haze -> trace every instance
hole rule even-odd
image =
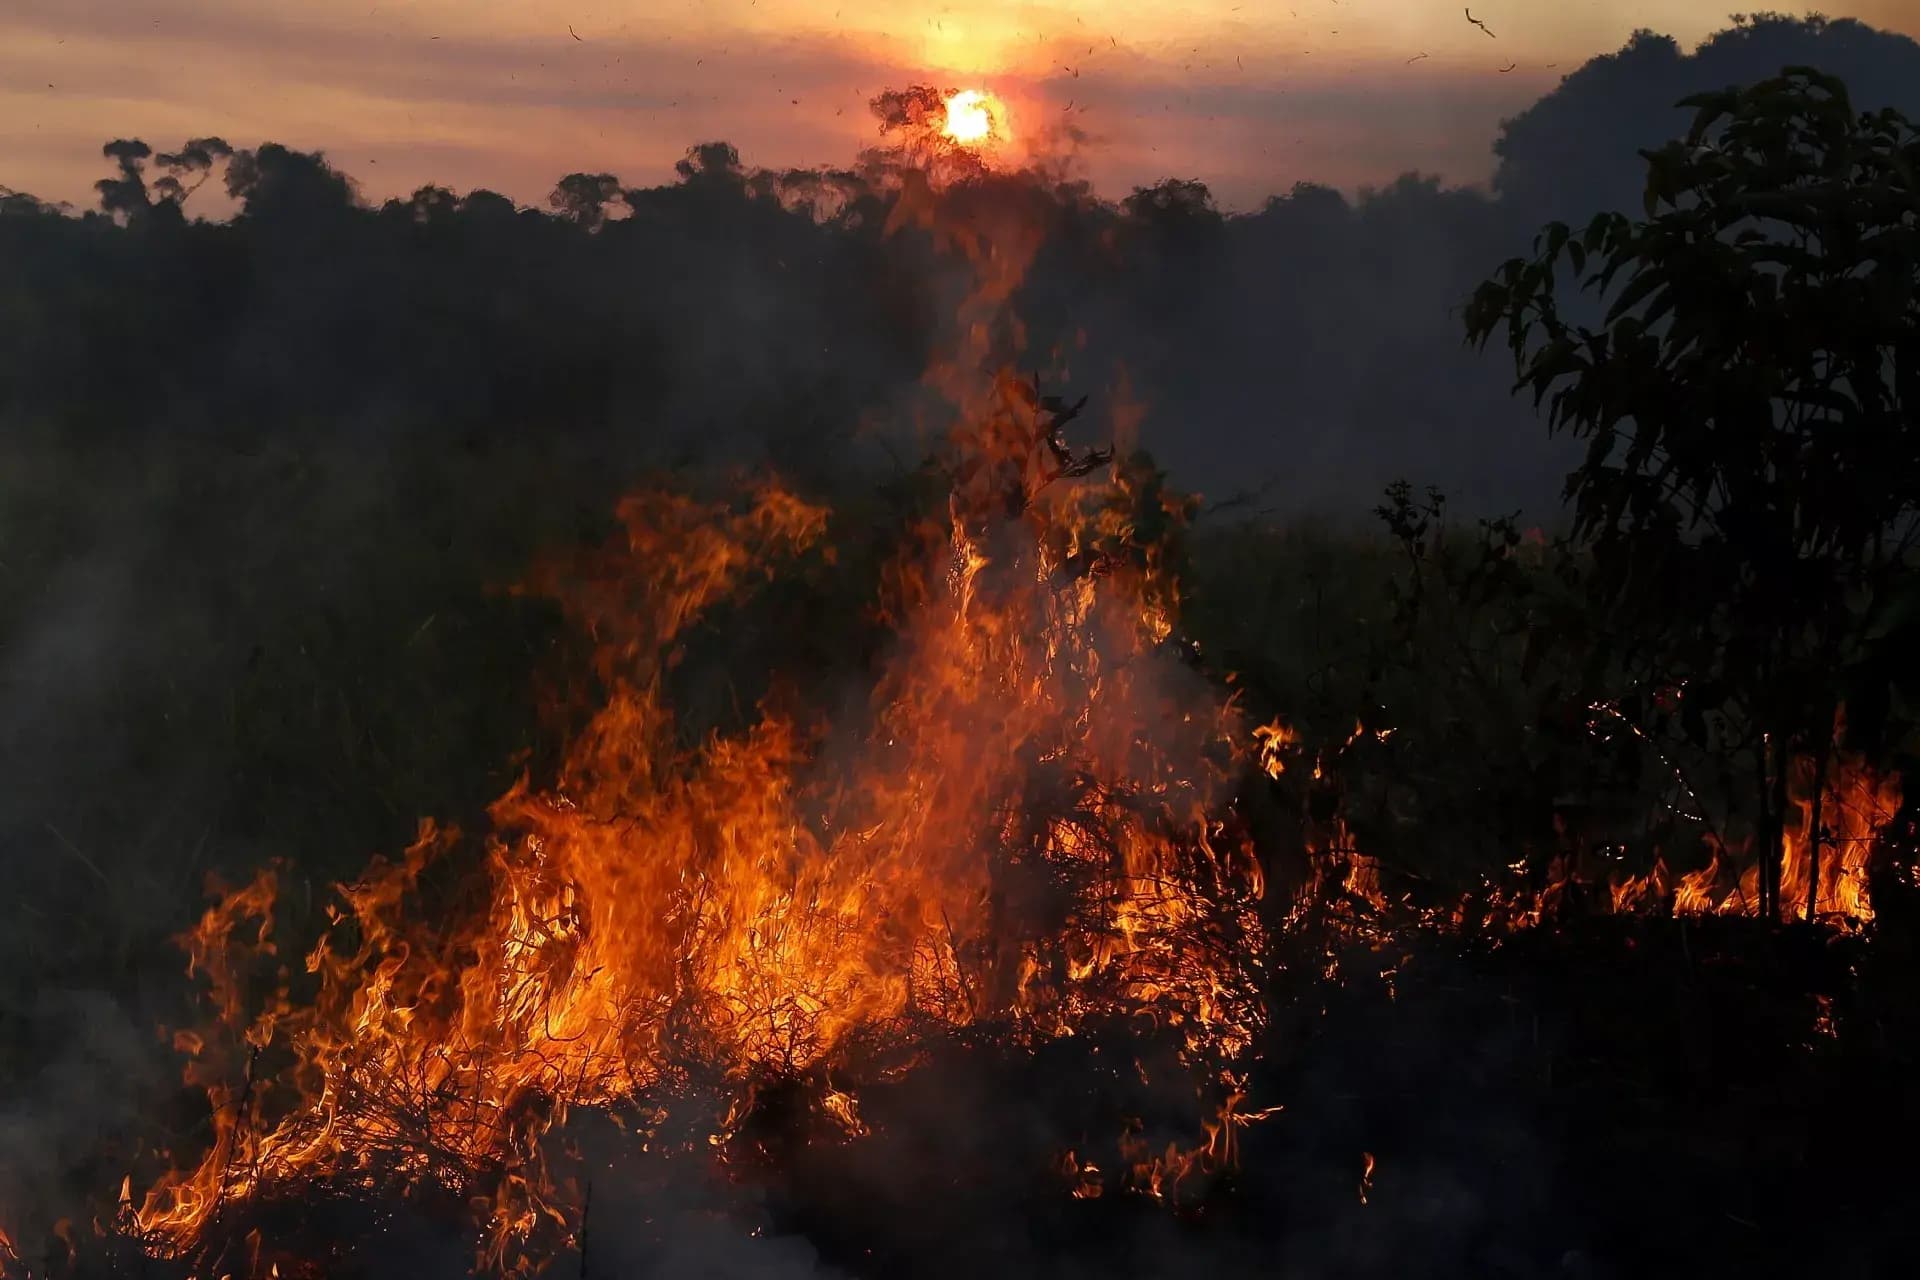
[[[533,203],[568,169],[607,169],[634,183],[664,179],[690,143],[724,137],[755,164],[785,166],[845,160],[872,134],[864,102],[882,88],[922,79],[989,89],[1009,102],[1029,139],[1070,120],[1087,173],[1109,195],[1170,174],[1205,180],[1228,208],[1247,208],[1303,179],[1350,188],[1416,168],[1461,183],[1486,179],[1497,122],[1521,109],[1588,57],[1618,48],[1635,28],[1652,27],[1690,45],[1726,22],[1726,0],[1483,0],[1472,9],[1491,39],[1451,0],[1197,0],[1174,7],[1148,0],[663,0],[361,0],[12,0],[0,14],[0,152],[9,186],[87,206],[103,139],[127,135],[163,140],[206,134],[324,149],[377,199],[429,182],[490,187]],[[1920,7],[1907,0],[1859,0],[1849,14],[1895,32],[1920,33]]]

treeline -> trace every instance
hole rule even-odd
[[[725,143],[695,147],[668,186],[631,189],[605,173],[564,176],[545,209],[517,208],[498,193],[429,187],[374,207],[324,157],[270,144],[233,153],[220,139],[195,139],[171,154],[125,139],[104,148],[118,172],[101,182],[102,211],[73,218],[16,195],[0,225],[0,252],[12,264],[0,368],[13,420],[103,438],[159,430],[254,440],[270,434],[436,447],[542,433],[636,460],[666,460],[691,447],[739,458],[769,447],[787,465],[844,453],[852,427],[906,393],[946,330],[962,281],[919,236],[885,233],[893,194],[873,167],[779,173],[748,169]],[[1502,386],[1442,335],[1448,306],[1510,237],[1489,198],[1416,175],[1354,199],[1306,184],[1252,216],[1223,217],[1204,186],[1174,179],[1110,203],[1078,184],[1022,175],[1001,178],[1002,196],[1045,224],[1046,248],[1013,308],[1028,322],[1032,357],[1072,348],[1076,378],[1105,387],[1120,369],[1152,407],[1146,440],[1192,485],[1244,481],[1251,465],[1293,497],[1367,496],[1391,435],[1417,440],[1408,415],[1446,415],[1490,445],[1495,426],[1468,427],[1467,402],[1511,426]],[[238,211],[225,223],[193,220],[190,192],[208,180],[223,182]],[[1494,484],[1539,486],[1543,472],[1492,467]],[[896,422],[893,443],[914,447]],[[1400,376],[1371,376],[1386,361]]]
[[[891,191],[868,159],[844,170],[763,171],[720,144],[694,148],[672,183],[638,188],[597,173],[562,177],[547,208],[432,187],[374,206],[320,154],[204,139],[109,143],[99,210],[77,215],[13,193],[0,200],[0,458],[0,869],[8,878],[0,1004],[0,1114],[27,1145],[0,1174],[40,1182],[128,1120],[174,1073],[150,1035],[179,995],[171,933],[200,897],[205,874],[286,854],[318,884],[402,843],[422,812],[472,818],[544,749],[532,680],[565,640],[553,616],[505,593],[536,549],[600,538],[615,498],[650,469],[773,465],[806,487],[856,499],[918,462],[931,407],[914,390],[967,275],[950,253],[919,232],[885,233]],[[1355,197],[1305,184],[1248,215],[1224,216],[1203,187],[1174,179],[1114,202],[1057,177],[1001,176],[982,189],[1041,218],[1047,243],[1014,303],[1042,368],[1058,349],[1075,395],[1126,385],[1149,409],[1141,440],[1179,483],[1265,519],[1196,542],[1194,626],[1205,651],[1333,739],[1358,715],[1401,728],[1368,776],[1420,780],[1377,797],[1372,847],[1458,865],[1546,838],[1560,790],[1588,784],[1580,615],[1517,592],[1509,548],[1527,542],[1524,522],[1451,541],[1457,563],[1434,559],[1438,539],[1276,531],[1277,518],[1318,510],[1366,521],[1383,483],[1402,475],[1442,485],[1469,514],[1528,503],[1546,526],[1570,456],[1509,393],[1514,370],[1463,342],[1467,296],[1549,216],[1557,179],[1621,153],[1630,207],[1646,174],[1631,152],[1685,128],[1680,93],[1814,61],[1853,78],[1858,107],[1896,103],[1920,84],[1920,48],[1856,25],[1767,19],[1741,24],[1690,57],[1649,36],[1578,74],[1506,130],[1496,196],[1413,176]],[[195,219],[199,183],[224,183],[238,212],[220,223]],[[1526,581],[1551,587],[1558,562],[1541,548]],[[1420,529],[1420,509],[1388,504],[1401,532]]]
[[[934,421],[914,385],[948,326],[967,271],[923,234],[885,232],[891,196],[879,155],[844,169],[754,170],[723,143],[693,148],[672,183],[640,188],[591,172],[561,178],[546,209],[520,208],[496,193],[430,187],[374,207],[321,155],[199,137],[168,151],[131,138],[108,144],[99,210],[77,215],[15,193],[0,199],[0,521],[5,765],[19,786],[0,814],[8,858],[61,886],[42,906],[56,951],[74,941],[56,923],[127,870],[161,879],[126,896],[127,929],[197,892],[199,871],[222,848],[243,865],[273,842],[359,854],[388,844],[421,811],[484,801],[526,742],[522,689],[540,624],[491,595],[542,545],[597,536],[615,497],[649,468],[772,465],[804,485],[849,493],[915,464]],[[1782,52],[1859,72],[1855,102],[1870,107],[1920,85],[1920,47],[1849,22],[1743,20],[1690,56],[1648,34],[1582,70],[1504,131],[1496,197],[1414,176],[1356,197],[1305,184],[1249,215],[1223,216],[1203,186],[1173,179],[1112,202],[1057,176],[1002,175],[981,188],[1043,224],[1047,241],[1012,308],[1028,325],[1027,358],[1064,367],[1076,392],[1126,386],[1148,409],[1140,440],[1182,484],[1241,514],[1329,512],[1363,522],[1383,483],[1402,475],[1441,485],[1466,512],[1529,503],[1545,526],[1571,456],[1509,394],[1510,372],[1463,343],[1461,308],[1473,286],[1539,226],[1554,173],[1593,168],[1569,132],[1610,156],[1635,129],[1685,127],[1670,84],[1776,71]],[[192,216],[206,182],[224,184],[237,211],[221,223]],[[1246,569],[1287,591],[1296,578],[1270,564]],[[1248,668],[1280,659],[1235,645]]]
[[[753,168],[722,143],[693,149],[674,182],[636,187],[610,174],[567,174],[542,208],[519,208],[498,193],[430,187],[374,207],[324,158],[269,143],[232,152],[220,139],[109,143],[99,211],[75,217],[18,194],[4,199],[0,249],[10,277],[0,298],[0,410],[11,424],[61,423],[88,433],[200,430],[247,439],[285,430],[308,440],[376,436],[384,448],[543,433],[621,459],[775,452],[784,464],[814,463],[897,406],[948,319],[952,295],[919,243],[882,234],[886,198],[868,165],[774,173]],[[1048,249],[1018,302],[1037,354],[1073,348],[1072,373],[1090,390],[1111,384],[1118,369],[1149,410],[1141,438],[1182,484],[1219,500],[1251,487],[1290,512],[1352,513],[1401,474],[1438,484],[1472,509],[1551,508],[1570,458],[1545,444],[1499,370],[1462,347],[1458,308],[1489,267],[1546,219],[1636,204],[1637,152],[1686,126],[1675,100],[1700,87],[1749,82],[1789,64],[1818,64],[1846,78],[1860,103],[1920,111],[1920,46],[1851,21],[1744,19],[1690,55],[1650,32],[1583,68],[1501,131],[1493,195],[1414,173],[1352,197],[1305,182],[1244,215],[1224,216],[1203,186],[1174,179],[1115,202],[1049,176],[1027,178],[1048,222]],[[227,187],[238,216],[213,226],[194,220],[212,185]]]

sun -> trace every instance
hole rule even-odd
[[[978,90],[963,90],[950,95],[945,102],[945,118],[942,130],[947,137],[964,146],[976,146],[995,138],[999,104],[987,94]]]

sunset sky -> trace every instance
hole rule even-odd
[[[90,203],[104,139],[136,135],[160,148],[211,132],[241,147],[267,140],[324,150],[375,199],[428,183],[490,187],[533,203],[569,170],[607,170],[634,184],[662,181],[691,142],[732,140],[750,165],[844,163],[874,134],[864,103],[880,89],[921,81],[993,90],[1009,103],[1014,131],[1032,141],[1071,119],[1082,137],[1077,153],[1098,186],[1112,194],[1165,175],[1205,179],[1229,206],[1246,207],[1305,178],[1351,187],[1416,167],[1461,182],[1486,178],[1494,128],[1588,57],[1618,48],[1637,26],[1673,34],[1687,46],[1726,23],[1733,0],[1481,0],[1472,7],[1497,39],[1470,25],[1455,0],[551,0],[5,0],[0,5],[0,184],[55,200]],[[1920,0],[1852,0],[1837,12],[1920,36]]]

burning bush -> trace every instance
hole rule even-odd
[[[891,636],[863,708],[841,719],[777,683],[742,729],[688,738],[666,694],[696,623],[807,557],[831,557],[830,513],[775,486],[714,503],[658,491],[623,503],[621,537],[595,553],[542,566],[532,587],[558,594],[593,639],[605,699],[548,785],[524,780],[493,805],[493,830],[478,844],[428,824],[407,853],[340,887],[324,934],[292,965],[275,942],[275,874],[221,897],[188,941],[220,1025],[180,1036],[215,1116],[215,1142],[197,1165],[164,1175],[127,1216],[146,1248],[230,1267],[233,1241],[260,1227],[256,1206],[314,1187],[371,1194],[404,1188],[478,1206],[485,1266],[529,1267],[577,1229],[581,1211],[549,1171],[546,1139],[576,1108],[603,1108],[656,1135],[680,1098],[731,1099],[705,1136],[725,1148],[773,1082],[805,1080],[847,1131],[858,1131],[857,1094],[835,1085],[904,1066],[940,1039],[974,1026],[1026,1046],[1132,1025],[1206,1104],[1210,1131],[1170,1144],[1132,1137],[1128,1160],[1071,1167],[1083,1195],[1106,1184],[1166,1195],[1189,1169],[1231,1162],[1248,1052],[1261,1025],[1262,869],[1232,799],[1251,737],[1177,654],[1178,583],[1167,551],[1190,509],[1143,466],[1069,448],[1061,431],[1073,410],[1022,381],[1002,378],[987,412],[953,443],[942,504],[905,523],[874,603]]]

